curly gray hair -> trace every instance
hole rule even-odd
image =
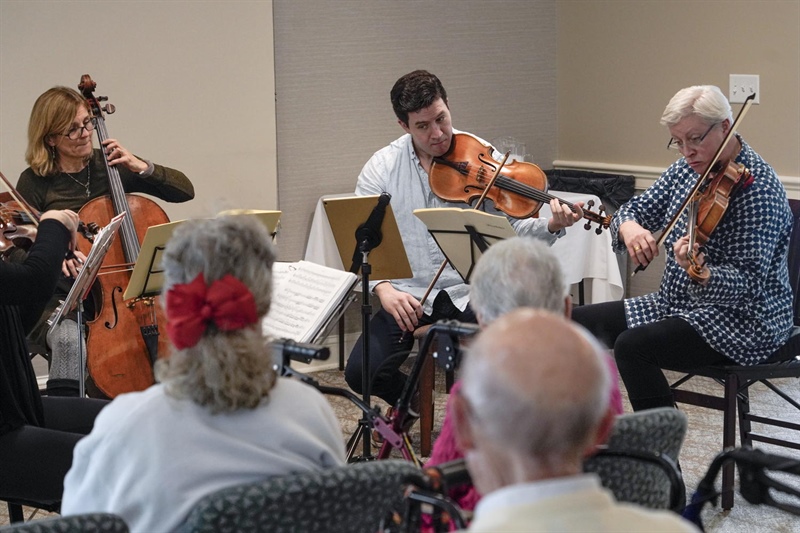
[[[158,360],[155,368],[157,380],[164,382],[167,394],[175,398],[189,399],[198,404],[207,407],[214,413],[256,407],[269,393],[276,381],[270,349],[262,331],[261,320],[269,311],[272,291],[272,267],[275,258],[267,229],[253,217],[240,215],[188,221],[180,226],[167,244],[162,261],[164,272],[164,295],[176,284],[190,283],[201,271],[207,284],[229,274],[241,281],[253,294],[259,319],[254,325],[234,331],[220,331],[211,323],[196,345],[182,350],[175,349],[168,358]]]

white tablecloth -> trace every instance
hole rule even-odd
[[[606,229],[599,236],[594,232],[598,225],[592,222],[590,231],[584,228],[585,219],[566,229],[566,235],[555,242],[551,248],[560,261],[567,283],[574,284],[584,281],[585,291],[585,303],[596,303],[620,299],[623,294],[623,284],[617,256],[612,252],[610,232]],[[571,203],[593,200],[595,212],[601,203],[598,197],[587,194],[556,191],[551,190],[549,193]],[[552,215],[548,204],[544,204],[540,210],[539,216],[548,218]]]
[[[591,231],[584,229],[584,220],[567,229],[565,236],[557,240],[552,249],[560,261],[567,283],[574,284],[584,281],[585,291],[585,303],[596,303],[620,299],[623,293],[622,278],[616,256],[611,249],[611,238],[608,230],[603,230],[602,235],[597,235],[594,230],[597,226],[593,222]],[[351,193],[324,196],[318,201],[311,227],[305,255],[305,260],[335,268],[344,269],[323,205],[322,199],[352,196]],[[595,200],[595,208],[601,203],[596,196],[585,194],[554,191],[548,191],[553,195],[570,202]],[[549,205],[544,204],[538,216],[550,218],[551,213]]]

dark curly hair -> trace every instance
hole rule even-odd
[[[409,113],[418,111],[430,106],[440,97],[447,106],[447,94],[440,80],[434,75],[424,70],[417,70],[400,77],[392,88],[390,94],[393,109],[398,119],[407,126]]]

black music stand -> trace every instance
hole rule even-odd
[[[370,298],[369,279],[374,270],[377,279],[401,279],[413,276],[390,204],[385,205],[385,211],[378,233],[377,244],[370,238],[362,238],[360,230],[370,223],[379,204],[380,196],[357,196],[345,198],[336,198],[325,200],[324,205],[343,265],[352,264],[351,271],[361,271],[362,278],[362,398],[365,405],[370,406],[370,376],[369,371],[370,361],[369,332],[372,309]],[[349,458],[361,438],[363,445],[363,455],[360,460],[372,460],[371,445],[371,424],[366,412],[359,421],[359,427],[348,441],[347,448]],[[357,256],[361,258],[360,266],[357,261]]]
[[[51,317],[47,320],[49,326],[48,333],[52,332],[65,315],[77,306],[77,317],[80,361],[79,368],[79,397],[85,397],[85,371],[86,361],[85,326],[83,322],[83,301],[87,298],[105,257],[127,212],[122,212],[110,220],[109,224],[104,227],[95,235],[91,249],[66,298]]]
[[[466,283],[469,283],[475,265],[482,254],[494,243],[516,235],[515,231],[505,216],[492,215],[479,210],[454,208],[415,209],[414,214],[423,222],[452,267],[459,273]]]

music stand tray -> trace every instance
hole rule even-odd
[[[238,209],[230,209],[219,212],[216,216],[245,215],[255,216],[267,229],[274,241],[280,228],[280,218],[283,212],[279,210]]]
[[[161,264],[162,254],[166,244],[177,227],[185,221],[177,221],[153,226],[148,228],[141,246],[140,252],[127,287],[123,295],[123,300],[135,298],[156,296],[160,294],[163,284],[163,270]]]
[[[353,260],[354,252],[358,246],[355,236],[357,228],[368,218],[377,203],[379,195],[323,199],[323,204],[343,264],[346,268]],[[383,239],[380,245],[370,252],[369,259],[372,269],[371,278],[377,280],[411,278],[413,275],[390,203],[387,207],[381,229]]]
[[[507,218],[473,209],[447,208],[414,209],[413,213],[423,222],[452,267],[459,273],[468,284],[476,262],[489,246],[499,241],[517,235]]]
[[[123,295],[123,300],[141,297],[150,297],[159,295],[163,286],[163,270],[161,265],[162,255],[166,244],[177,227],[186,221],[176,221],[149,227],[141,246],[139,255],[127,287]],[[238,215],[247,215],[254,216],[265,225],[272,238],[276,236],[280,223],[281,211],[271,211],[235,209],[220,212],[217,216]]]
[[[110,247],[127,212],[123,212],[114,217],[110,221],[95,237],[90,251],[66,298],[55,313],[48,321],[49,326],[48,333],[52,331],[65,315],[69,313],[77,304],[86,298],[99,271],[107,252]]]

